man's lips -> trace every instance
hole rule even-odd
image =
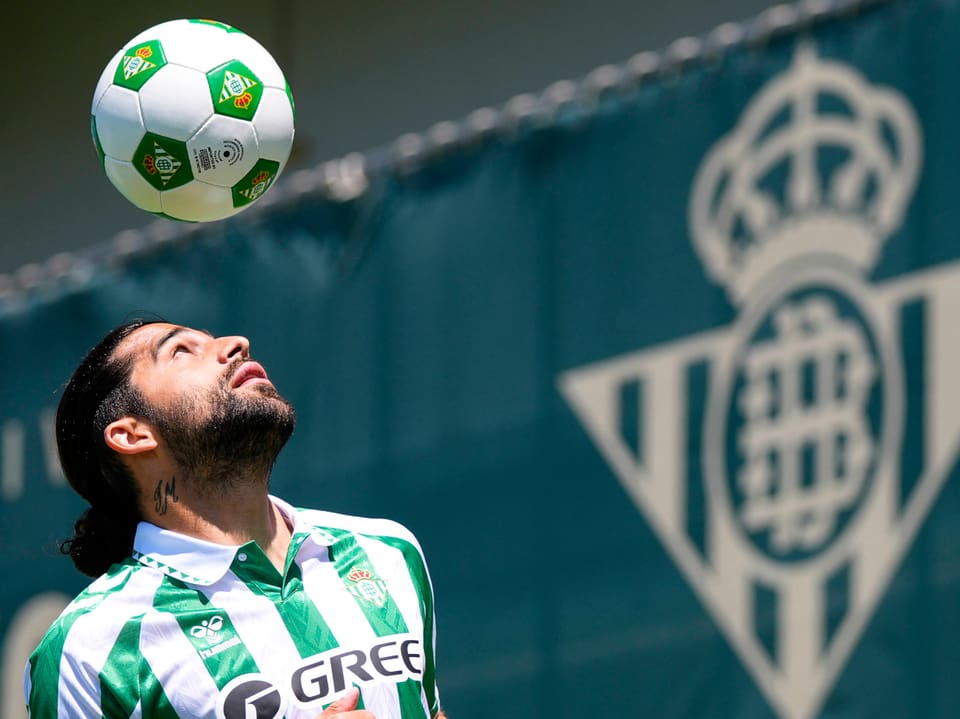
[[[230,384],[231,388],[236,388],[249,383],[260,381],[269,383],[269,379],[263,367],[255,361],[245,361],[238,369],[235,373]]]

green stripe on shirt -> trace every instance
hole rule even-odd
[[[191,588],[182,581],[165,576],[155,596],[154,607],[159,611],[173,614],[184,635],[193,646],[218,689],[223,689],[231,678],[242,674],[260,672],[251,654],[237,634],[226,610],[211,605],[208,598],[199,590]]]
[[[350,573],[355,570],[364,570],[376,577],[375,570],[367,554],[357,542],[354,534],[347,530],[328,528],[329,533],[338,539],[330,549],[331,556],[338,574],[347,588],[356,587],[358,583],[350,578]],[[388,589],[383,588],[382,606],[369,598],[364,598],[361,592],[350,591],[358,605],[378,637],[406,633],[408,628],[401,611]],[[397,685],[399,704],[404,717],[423,716],[423,707],[420,697],[420,684],[410,678]]]

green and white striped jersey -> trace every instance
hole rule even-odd
[[[29,660],[25,674],[25,694],[32,719],[115,717],[146,719],[312,719],[353,685],[361,688],[361,705],[380,719],[430,718],[438,714],[439,700],[435,680],[435,625],[432,587],[422,552],[413,534],[395,522],[298,509],[272,497],[292,527],[293,537],[282,576],[254,541],[237,547],[212,544],[141,522],[138,528],[132,557],[97,579],[64,610]]]

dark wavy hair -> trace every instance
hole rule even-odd
[[[137,489],[132,476],[117,454],[105,443],[104,430],[112,422],[126,415],[147,416],[148,412],[142,397],[129,382],[133,359],[129,352],[118,356],[116,350],[120,343],[137,329],[160,320],[137,319],[114,328],[85,356],[66,385],[58,407],[56,422],[56,436],[60,462],[67,480],[76,492],[91,505],[74,523],[74,536],[60,543],[60,551],[70,556],[78,570],[89,576],[98,576],[131,554],[135,531],[140,518]]]

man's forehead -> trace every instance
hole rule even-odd
[[[192,332],[209,335],[206,331],[194,329],[189,327],[163,322],[157,322],[140,327],[129,334],[118,346],[116,350],[116,355],[131,354],[137,357],[152,356],[158,346],[166,338],[175,334]]]

